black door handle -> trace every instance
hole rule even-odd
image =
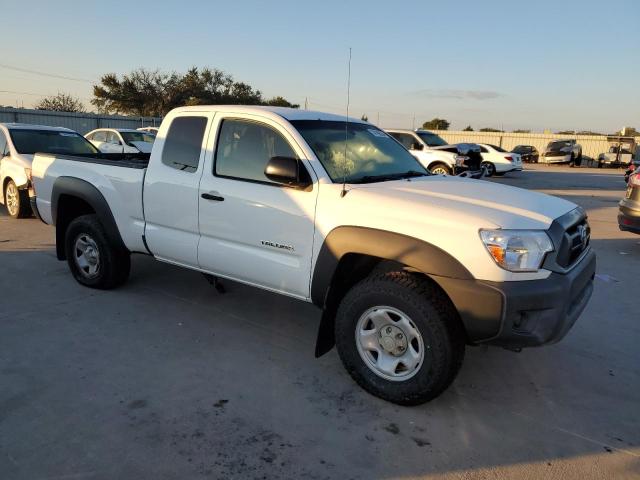
[[[224,201],[224,197],[208,193],[202,193],[201,196],[204,199],[215,201]]]

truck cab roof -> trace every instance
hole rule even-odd
[[[249,113],[257,113],[268,116],[272,115],[280,117],[290,121],[301,120],[347,121],[354,123],[367,123],[356,117],[346,116],[322,112],[283,107],[263,106],[229,105],[200,105],[196,106],[178,107],[172,111],[176,113],[183,112],[198,112],[207,111],[226,112]]]

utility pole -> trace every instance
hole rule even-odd
[[[305,97],[305,105],[304,109],[307,110],[308,110],[308,99],[309,98]]]
[[[377,121],[376,125],[379,126],[380,126],[380,112],[377,112]]]

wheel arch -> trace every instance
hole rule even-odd
[[[59,260],[66,260],[64,241],[68,225],[77,217],[88,214],[95,214],[105,229],[109,242],[120,249],[127,250],[108,203],[102,194],[95,186],[84,180],[72,177],[59,177],[54,182],[51,199],[51,210],[53,223],[56,227],[56,253]]]
[[[438,165],[441,165],[445,167],[451,172],[453,171],[453,166],[446,162],[445,160],[438,158],[439,159],[435,159],[428,164],[427,169],[429,172],[434,167]]]
[[[456,259],[438,247],[418,239],[397,233],[364,227],[344,226],[332,230],[326,238],[319,252],[312,277],[311,292],[312,302],[323,310],[316,345],[316,357],[320,356],[332,349],[335,343],[334,332],[334,321],[339,303],[350,288],[375,270],[410,270],[431,279],[450,298],[438,281],[439,277],[466,279],[471,280],[474,276]]]

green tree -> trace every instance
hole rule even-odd
[[[504,132],[501,130],[489,127],[484,127],[486,128],[482,128],[478,131],[483,132]]]
[[[265,105],[274,106],[286,107],[293,108],[299,108],[300,105],[291,103],[281,96],[277,96],[270,99],[265,102]]]
[[[280,96],[267,100],[262,97],[262,93],[245,83],[236,81],[233,77],[218,69],[202,68],[193,67],[183,74],[175,72],[169,73],[141,68],[121,76],[112,73],[104,75],[100,80],[100,84],[93,87],[94,98],[92,102],[101,112],[127,114],[139,116],[162,116],[175,107],[187,105],[226,104],[269,105],[299,107]]]
[[[471,132],[475,130],[469,125],[462,130],[464,131],[469,131]]]
[[[429,121],[423,123],[422,128],[429,130],[448,130],[450,124],[447,120],[438,118],[437,117]]]
[[[524,133],[526,134],[531,133],[531,130],[521,129],[520,129],[513,130],[513,133]]]
[[[36,109],[41,110],[45,110],[67,112],[86,112],[84,105],[80,99],[74,97],[69,94],[59,93],[57,95],[44,98],[35,106]]]
[[[361,118],[362,121],[368,122],[368,118],[366,114],[363,114]]]

